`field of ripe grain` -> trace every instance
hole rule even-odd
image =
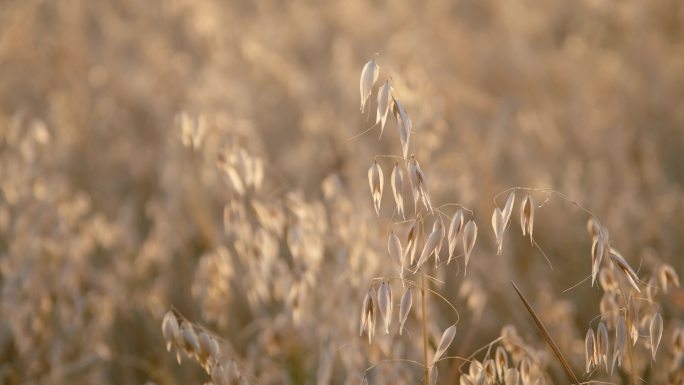
[[[679,278],[684,272],[684,4],[680,1],[547,1],[445,0],[425,1],[128,0],[8,0],[0,3],[0,384],[283,385],[423,385],[684,384],[684,294]]]

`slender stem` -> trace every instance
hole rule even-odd
[[[421,286],[422,308],[422,322],[423,344],[424,373],[424,385],[429,385],[430,383],[428,363],[428,342],[427,329],[426,294],[427,290],[425,277],[425,273],[421,271]]]

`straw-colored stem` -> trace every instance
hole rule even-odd
[[[430,385],[430,376],[428,364],[428,347],[427,324],[427,317],[426,304],[427,298],[426,294],[427,290],[426,284],[425,273],[421,271],[421,288],[422,310],[422,323],[423,345],[424,374],[424,385]]]

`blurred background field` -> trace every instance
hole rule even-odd
[[[407,336],[381,335],[371,344],[357,334],[361,303],[372,277],[394,273],[385,252],[393,205],[385,191],[381,219],[375,215],[365,175],[376,154],[400,154],[395,126],[389,126],[379,141],[377,130],[350,140],[373,122],[359,113],[358,79],[363,65],[372,57],[391,78],[413,121],[412,148],[428,175],[434,201],[459,202],[473,209],[481,231],[465,280],[461,269],[451,264],[438,275],[447,282],[437,288],[460,310],[459,330],[450,353],[464,356],[497,337],[507,323],[541,352],[549,352],[509,285],[512,279],[526,292],[579,373],[583,371],[583,337],[589,322],[599,314],[600,290],[586,282],[564,293],[591,273],[591,239],[586,232],[586,216],[573,205],[552,197],[537,212],[535,236],[554,268],[520,235],[515,218],[502,255],[497,255],[490,220],[495,195],[512,186],[554,188],[591,210],[610,230],[613,243],[643,278],[662,261],[684,272],[684,3],[677,1],[341,1],[189,1],[22,0],[0,2],[0,384],[201,384],[211,380],[200,366],[186,360],[181,365],[165,350],[160,324],[169,307],[224,339],[230,353],[259,384],[358,384],[365,368],[385,358],[421,357],[418,321],[410,319]],[[219,163],[220,156],[263,166],[263,183],[239,191]],[[421,372],[405,366],[382,365],[370,383],[418,383]],[[684,292],[674,289],[661,300],[667,335],[684,316]],[[434,300],[434,335],[455,320],[448,308]],[[196,137],[183,132],[183,118],[202,122],[207,131]],[[455,382],[459,362],[440,367],[440,383]],[[559,366],[549,355],[548,370],[555,383],[566,383]],[[382,163],[387,178],[393,162]],[[651,383],[668,383],[656,373]]]

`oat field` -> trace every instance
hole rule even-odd
[[[429,1],[123,0],[7,0],[0,3],[0,384],[404,385],[684,384],[684,213],[684,3],[680,1],[442,0]]]

